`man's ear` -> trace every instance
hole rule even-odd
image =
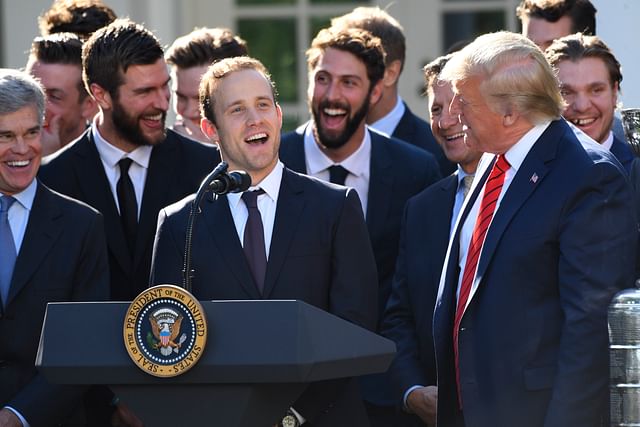
[[[87,122],[91,122],[96,114],[97,114],[99,110],[98,105],[95,99],[91,96],[87,94],[81,103],[81,115]]]
[[[505,127],[510,127],[514,125],[518,120],[521,117],[519,113],[516,109],[511,106],[509,106],[505,112],[504,111],[502,118],[504,128]]]
[[[383,92],[384,84],[384,79],[380,79],[372,89],[370,99],[370,105],[374,105],[377,104],[381,97]]]
[[[104,110],[108,110],[112,109],[113,105],[113,100],[109,92],[96,83],[92,83],[90,86],[91,95],[99,107]]]
[[[391,87],[396,84],[399,78],[401,71],[402,65],[400,60],[394,60],[386,66],[383,81],[385,87]]]
[[[201,118],[200,126],[203,133],[214,143],[219,144],[219,137],[218,132],[216,127],[209,119],[205,118]]]

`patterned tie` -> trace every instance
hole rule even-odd
[[[124,233],[130,251],[130,255],[133,255],[136,241],[138,208],[133,184],[128,173],[129,168],[133,162],[130,158],[122,158],[118,163],[120,170],[120,177],[117,183],[117,193],[120,211],[120,215]]]
[[[340,165],[333,165],[328,168],[330,175],[330,182],[340,185],[345,185],[345,180],[349,173],[349,171]]]
[[[14,268],[17,256],[13,235],[8,220],[8,210],[15,201],[14,197],[8,196],[2,196],[0,199],[0,299],[4,307],[6,307],[10,287]]]
[[[455,361],[456,381],[460,408],[462,409],[462,400],[460,384],[458,348],[458,333],[462,317],[472,286],[473,280],[475,276],[478,262],[484,240],[496,208],[497,201],[502,189],[506,172],[510,166],[504,155],[498,155],[497,160],[492,169],[485,185],[485,189],[469,246],[458,299],[453,330],[453,341]]]
[[[474,178],[474,175],[467,175],[463,177],[463,199],[465,199],[469,192]]]
[[[266,273],[267,261],[264,236],[263,224],[260,212],[257,205],[257,199],[260,194],[264,194],[264,190],[260,189],[255,191],[246,191],[241,196],[247,207],[248,211],[248,216],[244,231],[243,243],[243,247],[253,278],[261,295],[264,289],[264,282]]]

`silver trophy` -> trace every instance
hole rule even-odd
[[[623,127],[626,139],[631,146],[636,156],[640,156],[640,108],[621,109],[622,121]]]

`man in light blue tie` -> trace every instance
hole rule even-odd
[[[0,69],[0,343],[0,427],[83,425],[83,413],[77,409],[84,389],[50,384],[37,371],[34,364],[46,303],[54,301],[104,300],[108,297],[108,265],[102,219],[99,213],[86,205],[51,191],[35,179],[40,163],[42,149],[41,138],[45,104],[44,91],[38,82],[25,73],[8,69]]]

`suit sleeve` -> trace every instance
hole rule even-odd
[[[375,261],[360,202],[355,190],[349,189],[333,234],[332,279],[330,294],[330,312],[353,323],[373,331],[377,321],[377,275]],[[293,406],[304,418],[312,423],[321,422],[326,426],[326,418],[334,404],[343,394],[354,392],[354,379],[344,378],[335,380],[322,381],[311,384]]]
[[[393,391],[399,405],[403,406],[404,394],[409,388],[415,385],[427,386],[431,385],[421,367],[417,332],[415,326],[416,322],[411,303],[411,297],[408,283],[407,248],[408,220],[412,202],[410,200],[407,204],[402,222],[399,250],[395,273],[392,282],[391,294],[388,301],[382,324],[382,334],[396,342],[396,355],[389,369]]]
[[[632,205],[633,196],[629,182],[621,177],[621,171],[612,163],[602,162],[594,165],[585,176],[576,178],[578,190],[565,206],[559,227],[559,242],[558,289],[561,307],[564,315],[557,358],[557,372],[545,420],[545,426],[598,426],[601,416],[608,418],[608,351],[607,308],[614,294],[620,290],[633,285],[638,236],[638,229]]]
[[[162,209],[159,214],[154,244],[152,259],[150,281],[151,286],[162,284],[172,284],[182,286],[182,281],[183,257],[184,249],[178,241],[183,242],[183,239],[178,240],[173,225],[175,222],[168,215],[166,209]]]
[[[63,420],[68,414],[80,401],[86,387],[53,385],[47,382],[41,374],[37,374],[29,384],[25,387],[7,404],[22,414],[32,427],[47,425],[56,425]],[[72,301],[100,301],[107,300],[109,295],[109,274],[107,253],[102,215],[96,214],[87,226],[85,234],[81,237],[83,240],[82,249],[77,259],[77,266],[73,282]],[[76,220],[76,230],[81,228]]]

